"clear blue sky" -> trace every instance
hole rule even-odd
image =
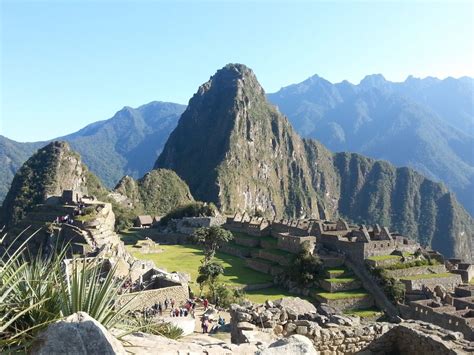
[[[367,74],[382,73],[388,80],[403,81],[409,73],[419,77],[474,76],[474,9],[471,1],[417,2],[412,1],[386,2],[374,1],[362,3],[347,1],[329,2],[301,1],[284,2],[258,1],[169,2],[151,1],[120,2],[116,1],[39,1],[1,0],[1,87],[0,134],[19,141],[43,140],[73,132],[92,122],[108,118],[125,105],[134,107],[155,100],[186,103],[199,86],[219,68],[230,62],[244,63],[252,68],[267,92],[277,91],[280,87],[302,81],[315,73],[335,83],[344,79],[357,83]]]

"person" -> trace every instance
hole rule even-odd
[[[172,309],[173,307],[174,309],[175,303],[174,299],[171,299],[170,301]]]
[[[163,307],[161,301],[158,303],[158,309],[160,317],[162,315]]]
[[[209,302],[208,303],[207,297],[205,300],[204,298],[203,305],[205,310],[207,310]]]
[[[183,310],[181,307],[179,310],[179,316],[182,317],[183,315]]]
[[[179,311],[176,307],[175,312],[175,316],[178,317],[179,315]]]
[[[218,322],[219,326],[223,326],[225,325],[225,321],[223,317],[219,316],[219,318]]]
[[[184,317],[187,317],[188,315],[188,310],[186,309],[184,309],[183,313]]]
[[[164,302],[165,308],[165,309],[169,309],[168,308],[169,301],[167,297]]]
[[[206,318],[203,318],[201,325],[203,331],[203,335],[205,333],[208,333],[208,323]]]

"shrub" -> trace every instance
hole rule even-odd
[[[180,219],[184,217],[211,217],[217,215],[217,207],[212,203],[197,202],[193,202],[188,204],[180,206],[174,209],[161,218],[160,224],[165,225],[169,223],[173,219]]]
[[[296,255],[284,275],[289,279],[296,282],[300,286],[307,286],[316,280],[317,276],[322,273],[322,263],[316,254],[312,254],[309,248],[309,244],[305,244],[302,251],[297,255]]]

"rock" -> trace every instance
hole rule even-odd
[[[48,326],[46,330],[37,337],[33,346],[31,353],[39,355],[60,354],[94,354],[100,349],[100,354],[127,354],[122,344],[112,335],[101,324],[84,312],[78,312],[54,323]]]
[[[334,307],[328,305],[328,304],[323,303],[318,306],[318,313],[324,316],[329,317],[332,315],[341,313]]]
[[[248,322],[241,322],[237,323],[237,329],[244,330],[253,330],[257,327],[255,325]]]
[[[288,310],[292,310],[294,313],[299,314],[312,313],[316,313],[317,311],[316,307],[311,303],[307,301],[297,297],[295,298],[284,298],[273,302],[275,306],[279,306]]]
[[[459,340],[464,338],[463,334],[459,332],[449,332],[446,337],[449,340]]]
[[[297,326],[296,333],[301,335],[305,335],[308,334],[308,328],[305,326]]]
[[[274,306],[273,302],[270,300],[266,300],[265,302],[265,306],[268,308],[273,308]]]
[[[284,355],[297,354],[316,355],[317,353],[315,349],[311,340],[304,336],[300,335],[293,335],[287,338],[281,339],[271,344],[265,349],[256,352],[256,354],[261,355]]]
[[[280,321],[282,322],[286,322],[288,319],[288,312],[287,314],[286,310],[282,309],[281,312],[280,317]]]
[[[324,327],[329,328],[338,328],[339,326],[338,324],[332,323],[328,322],[330,323],[326,323],[325,322]]]
[[[283,333],[283,328],[284,330],[283,326],[282,326],[278,324],[274,327],[274,329],[273,330],[275,334],[279,335]]]
[[[252,319],[252,315],[240,311],[236,313],[237,321],[240,322],[250,322]]]
[[[295,324],[291,323],[287,323],[285,326],[285,329],[287,333],[292,333],[296,331],[297,326]]]

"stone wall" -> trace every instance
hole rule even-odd
[[[230,243],[228,243],[221,246],[219,251],[225,253],[236,256],[242,258],[247,258],[251,256],[251,250],[246,248],[240,248]]]
[[[176,224],[176,229],[178,233],[190,235],[194,233],[195,229],[202,227],[207,227],[224,224],[226,218],[222,217],[184,217],[181,219],[175,220]]]
[[[316,243],[316,237],[312,236],[298,236],[288,235],[280,233],[278,236],[278,248],[292,253],[299,253],[302,249],[302,247],[305,242],[309,242],[310,246],[310,250],[312,250]]]
[[[240,237],[238,235],[234,237],[234,240],[236,244],[244,246],[254,248],[252,247],[257,247],[260,245],[260,241],[257,236],[257,238]]]
[[[374,303],[374,299],[371,295],[367,295],[362,297],[354,298],[332,299],[327,299],[319,295],[315,295],[315,298],[322,303],[326,303],[330,306],[338,309],[342,311],[359,308],[361,309],[373,307]]]
[[[358,280],[347,282],[328,281],[324,279],[323,279],[319,281],[320,285],[324,290],[329,292],[348,291],[358,289],[362,287],[362,283]]]
[[[428,322],[449,330],[462,333],[466,339],[473,341],[474,339],[473,318],[464,318],[456,313],[456,308],[449,305],[433,308],[429,306],[431,300],[424,300],[412,302],[407,306],[405,305],[398,306],[401,308],[403,316],[409,318]]]
[[[400,278],[400,277],[417,275],[433,273],[446,273],[446,268],[444,264],[441,265],[434,265],[415,267],[408,268],[404,269],[390,270],[384,270],[388,277],[396,278]]]
[[[292,254],[286,255],[281,255],[277,254],[265,249],[261,249],[260,251],[259,249],[259,257],[263,259],[271,261],[275,263],[277,263],[282,266],[289,266],[292,258]]]
[[[120,301],[123,305],[124,304],[130,301],[128,305],[130,310],[143,310],[143,308],[151,307],[155,304],[159,302],[164,302],[166,298],[175,300],[177,306],[180,305],[184,305],[189,297],[189,293],[188,286],[189,285],[185,284],[180,286],[175,286],[158,289],[149,290],[132,293],[124,294],[121,296]]]
[[[433,354],[437,355],[458,354],[465,354],[474,351],[472,344],[463,339],[459,333],[449,331],[427,323],[416,321],[407,321],[400,324],[394,324],[382,322],[373,322],[361,323],[359,317],[350,317],[336,314],[327,306],[321,306],[316,309],[305,301],[298,299],[290,305],[277,301],[273,302],[267,301],[264,306],[251,304],[244,307],[236,305],[231,306],[231,333],[232,341],[238,344],[261,338],[263,333],[271,332],[280,337],[288,337],[294,334],[303,335],[311,340],[316,350],[323,355],[364,353],[369,354]]]
[[[444,286],[447,291],[453,291],[455,287],[462,283],[462,279],[460,275],[454,274],[444,277],[435,278],[419,279],[412,280],[400,279],[400,281],[404,283],[406,288],[406,292],[412,292],[416,290],[422,290],[423,286],[433,290],[435,286],[440,285]]]

